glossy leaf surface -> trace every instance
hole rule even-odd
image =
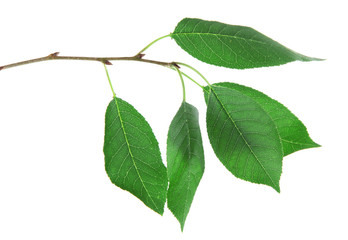
[[[282,147],[278,132],[270,116],[251,98],[233,89],[219,86],[212,86],[208,97],[206,121],[207,121],[207,129],[210,142],[216,155],[226,168],[230,171],[237,177],[254,183],[258,183],[268,185],[280,193],[279,181],[282,170]]]
[[[249,27],[230,25],[214,21],[207,21],[199,19],[186,18],[179,22],[171,36],[172,36],[180,47],[194,57],[204,62],[215,65],[220,66],[239,69],[263,67],[280,65],[297,60],[302,61],[306,61],[321,60],[314,58],[308,57],[291,50],[259,32]]]
[[[204,171],[204,155],[201,134],[199,126],[198,111],[195,107],[185,102],[184,101],[172,121],[169,129],[167,141],[167,164],[169,181],[168,198],[168,207],[181,224],[181,229],[183,230],[186,219],[196,191]]]
[[[164,210],[164,205],[166,201],[167,186],[168,184],[166,168],[162,162],[159,146],[150,126],[144,118],[133,106],[119,98],[114,98],[108,105],[105,118],[105,139],[104,143],[105,167],[107,173],[111,181],[117,186],[128,191],[140,199],[147,206],[162,215]]]
[[[284,155],[285,156],[297,151],[304,149],[316,147],[321,147],[311,139],[304,124],[290,111],[282,104],[261,92],[246,86],[228,82],[219,83],[213,84],[215,86],[221,86],[229,88],[236,90],[245,95],[250,97],[258,103],[269,115],[272,119],[278,131],[282,143]],[[208,94],[205,94],[206,101],[208,97]],[[207,86],[206,89],[210,89]]]

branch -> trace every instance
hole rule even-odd
[[[51,60],[74,60],[93,61],[97,61],[103,63],[107,65],[111,65],[113,64],[109,61],[136,61],[149,63],[163,66],[168,67],[175,66],[175,62],[164,62],[146,59],[143,59],[144,54],[138,54],[132,57],[89,57],[67,56],[58,56],[60,52],[57,52],[50,54],[47,56],[19,62],[6,65],[2,66],[0,66],[0,71],[6,69],[33,63],[46,61]]]

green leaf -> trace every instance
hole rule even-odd
[[[164,206],[166,199],[168,180],[165,166],[162,162],[159,146],[150,126],[144,118],[133,106],[119,98],[115,97],[108,105],[105,118],[105,139],[104,143],[105,167],[107,173],[111,181],[117,186],[128,191],[140,199],[147,206],[162,215],[164,210]]]
[[[240,69],[273,66],[279,65],[298,60],[305,61],[322,60],[320,59],[308,57],[293,51],[255,30],[251,28],[242,26],[230,25],[214,21],[207,21],[199,19],[186,18],[179,22],[171,36],[172,36],[180,47],[194,57],[204,62],[215,65],[224,67]]]
[[[198,117],[198,110],[193,106],[185,102],[183,102],[171,123],[168,134],[167,143],[167,163],[169,182],[168,197],[168,207],[181,224],[182,231],[197,188],[204,171],[204,155]]]
[[[222,86],[228,88],[234,89],[245,95],[250,97],[258,103],[269,115],[272,119],[278,131],[282,143],[284,155],[285,156],[297,151],[304,149],[316,147],[321,147],[310,138],[306,128],[302,122],[290,111],[283,105],[277,101],[271,98],[263,93],[249,87],[228,82],[223,82],[212,84],[215,86]],[[209,95],[205,93],[206,102]],[[207,85],[206,90],[210,89]]]
[[[254,183],[258,183],[268,185],[280,192],[279,182],[282,169],[282,159],[283,155],[281,142],[275,124],[268,114],[262,109],[258,103],[251,98],[233,89],[219,86],[212,85],[210,91],[208,99],[206,120],[207,122],[207,129],[210,142],[216,155],[226,168],[230,171],[237,177]]]

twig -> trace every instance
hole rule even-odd
[[[47,56],[19,62],[6,65],[2,66],[0,66],[0,70],[2,70],[10,68],[29,64],[33,63],[46,61],[51,60],[72,60],[93,61],[97,61],[103,63],[107,65],[112,65],[111,61],[136,61],[149,63],[163,66],[168,67],[175,66],[175,63],[171,62],[165,62],[147,59],[143,58],[145,54],[138,54],[132,57],[90,57],[68,56],[59,56],[59,52],[55,52],[55,53],[50,54]]]

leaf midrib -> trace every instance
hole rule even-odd
[[[277,185],[276,185],[271,177],[262,164],[244,137],[244,136],[232,118],[229,114],[223,103],[221,101],[215,92],[215,91],[212,87],[211,89],[213,92],[219,103],[228,117],[231,121],[235,127],[245,143],[248,147],[250,151],[255,158],[257,162],[261,167],[271,181],[275,188],[278,189]]]
[[[184,102],[184,107],[183,105],[184,111],[185,121],[184,125],[186,126],[187,130],[187,134],[189,139],[188,140],[189,157],[190,160],[191,158],[191,140],[189,127],[187,114],[186,104]]]
[[[136,165],[134,157],[132,153],[128,139],[124,126],[120,111],[119,107],[116,96],[115,98],[115,102],[118,114],[118,116],[120,120],[122,131],[127,145],[128,151],[131,157],[132,161],[133,164],[137,174],[146,192],[154,206],[159,212],[160,210],[157,206],[149,193],[139,172],[137,165]]]
[[[315,146],[319,144],[308,143],[304,143],[293,141],[287,140],[283,138],[280,138],[281,140],[289,143],[300,145],[311,146]]]
[[[190,180],[190,171],[189,171],[191,164],[190,165],[192,155],[191,152],[191,137],[189,127],[186,105],[186,103],[184,103],[184,107],[185,125],[187,129],[188,143],[189,154],[188,163],[188,171],[186,180],[187,182],[187,187],[185,197],[185,201],[183,210],[182,221],[181,219],[182,225],[181,227],[183,231],[184,224],[187,216],[186,212],[188,202],[187,201],[189,192]]]
[[[223,37],[232,38],[240,40],[249,41],[265,45],[266,43],[261,41],[255,40],[253,39],[240,37],[232,35],[219,34],[213,33],[208,33],[195,32],[191,33],[172,33],[171,36],[178,35],[178,36],[183,35],[208,35],[218,37]]]

